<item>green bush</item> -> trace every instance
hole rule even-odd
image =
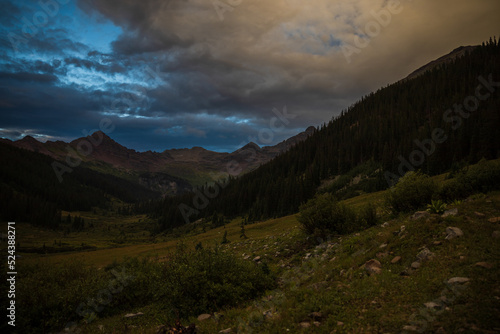
[[[70,322],[92,321],[97,317],[104,317],[131,311],[144,306],[154,304],[165,311],[170,320],[211,312],[255,298],[267,290],[275,287],[275,277],[267,266],[253,263],[222,252],[217,249],[200,249],[188,253],[182,246],[167,261],[162,263],[155,260],[131,258],[121,263],[115,262],[101,271],[80,263],[63,263],[57,266],[40,264],[20,267],[17,284],[16,303],[19,307],[19,320],[15,325],[22,333],[38,333],[59,332]]]
[[[318,236],[325,236],[329,233],[345,234],[353,232],[361,228],[362,222],[358,220],[354,211],[342,204],[338,203],[333,195],[328,193],[324,194],[318,195],[300,207],[300,212],[298,219],[306,233],[311,234],[318,234]]]
[[[483,159],[476,165],[465,167],[459,171],[454,173],[454,177],[446,182],[443,186],[439,194],[441,199],[448,201],[452,201],[456,199],[465,198],[477,192],[486,192],[500,189],[500,160],[488,161]]]
[[[447,208],[447,205],[440,200],[433,200],[430,202],[432,203],[427,205],[427,211],[433,214],[439,214],[444,213]]]
[[[410,212],[423,207],[430,202],[437,190],[437,186],[433,180],[427,175],[417,172],[409,172],[401,178],[396,185],[391,188],[387,193],[386,202],[396,212]]]

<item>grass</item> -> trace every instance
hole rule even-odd
[[[499,274],[500,252],[497,239],[492,238],[492,232],[500,230],[499,224],[488,220],[500,216],[500,192],[475,195],[464,201],[450,206],[458,208],[458,215],[444,218],[437,214],[420,220],[411,220],[407,214],[391,219],[383,208],[386,190],[348,199],[343,203],[359,211],[369,203],[374,204],[385,219],[378,225],[364,231],[340,237],[331,235],[327,240],[314,240],[305,236],[294,215],[245,225],[247,239],[240,239],[241,218],[235,219],[224,226],[203,232],[198,225],[180,239],[165,235],[152,236],[143,229],[153,223],[144,216],[104,216],[102,212],[92,213],[71,213],[94,223],[95,229],[63,236],[62,232],[49,231],[18,223],[18,240],[22,245],[37,246],[57,240],[73,245],[84,243],[98,247],[96,251],[37,255],[24,253],[18,261],[54,266],[70,261],[81,260],[90,267],[102,268],[126,257],[165,261],[181,242],[189,249],[200,243],[206,248],[218,244],[222,252],[232,253],[250,262],[257,256],[278,276],[278,287],[261,297],[218,310],[211,319],[200,322],[194,317],[181,320],[184,325],[195,323],[201,333],[215,333],[231,327],[235,333],[387,333],[401,332],[405,326],[414,326],[423,332],[444,331],[448,333],[461,332],[493,332],[499,330],[500,289],[497,283]],[[165,310],[158,302],[151,302],[111,315],[105,313],[89,324],[82,322],[78,325],[83,333],[156,333],[158,326],[173,323],[170,310]],[[422,263],[420,268],[414,271],[409,269],[424,247],[434,253],[434,257]],[[382,272],[378,275],[369,275],[363,265],[372,258],[381,262]],[[465,235],[451,240],[446,239],[447,226],[459,227]],[[468,277],[469,283],[451,285],[446,282],[453,277]],[[430,310],[423,304],[431,301],[439,303],[439,310]],[[143,312],[144,316],[124,319],[123,314]],[[219,245],[226,230],[230,244]],[[123,244],[116,244],[116,240],[124,231],[126,238]],[[445,175],[434,177],[437,182],[443,182]],[[477,266],[478,262],[486,262],[488,267]],[[396,256],[402,257],[398,262],[391,263]]]

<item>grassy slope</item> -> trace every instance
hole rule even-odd
[[[493,231],[500,230],[499,224],[487,220],[500,216],[500,191],[483,196],[476,196],[458,206],[459,216],[445,218],[435,215],[428,219],[414,221],[405,216],[389,221],[387,227],[377,226],[357,234],[331,239],[316,247],[305,240],[294,215],[245,226],[248,240],[240,239],[240,220],[236,219],[226,226],[181,238],[189,248],[201,241],[205,247],[220,243],[223,233],[227,231],[230,244],[223,246],[224,251],[233,252],[239,256],[248,256],[248,262],[258,255],[280,274],[280,288],[268,292],[264,299],[250,301],[239,307],[223,310],[215,318],[202,322],[190,318],[199,328],[201,333],[214,333],[230,327],[243,333],[283,333],[380,332],[387,333],[400,332],[406,326],[415,326],[428,332],[435,332],[442,326],[448,333],[460,331],[473,332],[479,329],[492,332],[499,329],[500,289],[497,283],[500,255],[499,240],[492,237]],[[95,219],[96,231],[69,234],[75,244],[83,242],[101,247],[113,246],[112,240],[122,230],[126,230],[127,240],[124,247],[103,249],[89,252],[48,255],[24,255],[23,261],[40,261],[52,265],[74,258],[84,259],[87,263],[101,267],[124,257],[146,256],[161,259],[174,249],[179,239],[167,240],[157,236],[155,244],[147,243],[151,237],[140,230],[148,223],[146,217],[104,217],[87,213],[80,213],[87,221]],[[123,320],[123,315],[98,320],[81,328],[83,332],[100,333],[99,325],[104,326],[104,333],[123,332],[126,324],[131,333],[154,333],[157,326],[167,322],[161,310],[154,304],[129,312],[145,312],[143,317]],[[37,244],[61,239],[48,232],[19,224],[20,240]],[[369,202],[381,205],[385,191],[348,199],[345,204],[359,209]],[[436,255],[409,276],[401,276],[401,272],[406,271],[424,246]],[[382,264],[381,275],[368,276],[363,266],[369,259],[378,259]],[[451,240],[445,240],[447,226],[456,226],[463,230],[465,236]],[[449,285],[445,282],[455,276],[471,278],[470,283]],[[423,303],[435,301],[444,309],[428,310]],[[492,268],[476,267],[477,262],[487,262]],[[321,312],[321,318],[311,319],[310,312]],[[390,263],[395,256],[402,256],[400,263]],[[301,328],[300,322],[309,322],[311,328]],[[448,299],[446,305],[438,300],[444,296]],[[378,258],[376,253],[388,253],[384,258]],[[435,180],[442,181],[445,176],[438,176]],[[108,226],[117,228],[107,233]],[[405,232],[398,234],[404,224]]]
[[[312,248],[301,247],[301,236],[293,216],[257,224],[247,230],[251,238],[245,241],[234,242],[226,246],[226,251],[249,254],[253,257],[259,255],[280,271],[280,288],[269,292],[263,299],[251,301],[239,307],[222,310],[217,316],[203,322],[191,319],[199,328],[201,333],[215,333],[228,327],[243,333],[391,333],[400,332],[406,326],[415,326],[428,332],[435,332],[442,327],[447,333],[458,332],[462,329],[466,332],[484,331],[492,333],[500,328],[498,313],[500,306],[500,288],[497,283],[500,252],[497,239],[492,238],[493,231],[500,229],[498,223],[489,222],[490,217],[500,217],[500,192],[478,196],[458,206],[459,216],[443,218],[435,214],[428,219],[414,220],[404,217],[389,221],[387,227],[377,226],[357,234],[336,238]],[[99,325],[104,326],[104,332],[122,332],[126,323],[131,333],[153,333],[163,320],[161,312],[153,305],[130,312],[145,312],[143,317],[125,320],[120,316],[100,320],[82,328],[86,332],[99,332]],[[407,270],[424,246],[435,254],[434,258],[422,263],[421,267],[408,277],[399,274]],[[369,276],[363,266],[366,261],[377,258],[377,253],[388,253],[381,260],[382,274]],[[451,240],[445,240],[447,226],[456,226],[463,230],[465,236]],[[446,284],[451,277],[468,277],[471,282],[463,284]],[[235,226],[227,226],[230,239],[238,239]],[[311,312],[322,312],[317,327],[310,316]],[[435,301],[440,306],[435,310],[427,309],[423,303]],[[477,262],[487,262],[492,268],[477,267]],[[394,264],[390,261],[396,256],[402,256],[401,261]],[[302,328],[300,322],[308,322],[312,327]],[[218,231],[213,231],[213,237],[219,236]],[[305,259],[306,253],[311,253],[311,258]],[[407,228],[400,234],[402,224]],[[446,304],[442,303],[440,298],[446,298]]]

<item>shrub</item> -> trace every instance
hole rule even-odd
[[[440,198],[447,201],[451,201],[456,199],[465,198],[477,192],[486,192],[500,189],[500,160],[488,161],[483,159],[478,164],[464,168],[454,174],[454,178],[446,182],[440,192]]]
[[[361,227],[361,223],[358,221],[354,211],[342,204],[338,203],[333,195],[326,193],[327,194],[318,195],[300,207],[300,212],[298,219],[306,233],[311,234],[321,234],[317,236],[326,236],[330,232],[341,234],[346,234],[357,230]]]
[[[369,227],[374,226],[378,224],[378,220],[376,211],[376,207],[372,204],[370,203],[362,209],[360,216],[360,218],[364,223],[367,227]]]
[[[389,206],[396,212],[410,212],[418,209],[430,202],[437,190],[437,186],[433,180],[427,175],[417,172],[409,172],[399,180],[397,184],[390,189],[386,199]]]
[[[434,214],[439,214],[444,213],[447,207],[447,205],[440,200],[433,200],[430,202],[432,203],[427,205],[427,211]]]

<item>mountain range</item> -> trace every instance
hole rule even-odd
[[[237,171],[239,175],[255,169],[308,137],[315,132],[315,128],[311,126],[304,131],[276,145],[260,147],[252,142],[231,153],[222,153],[212,151],[199,147],[166,150],[160,153],[151,151],[139,152],[121,145],[100,130],[94,133],[89,137],[78,138],[68,143],[61,141],[53,141],[41,142],[30,136],[26,136],[22,140],[12,141],[2,138],[3,142],[13,146],[46,155],[56,160],[64,162],[70,152],[78,152],[79,144],[84,142],[97,143],[97,145],[93,145],[90,154],[79,154],[83,162],[81,166],[125,178],[165,194],[176,194],[205,183],[214,181],[215,177],[220,178],[228,176],[228,166],[230,171]],[[237,164],[237,169],[232,168]]]

